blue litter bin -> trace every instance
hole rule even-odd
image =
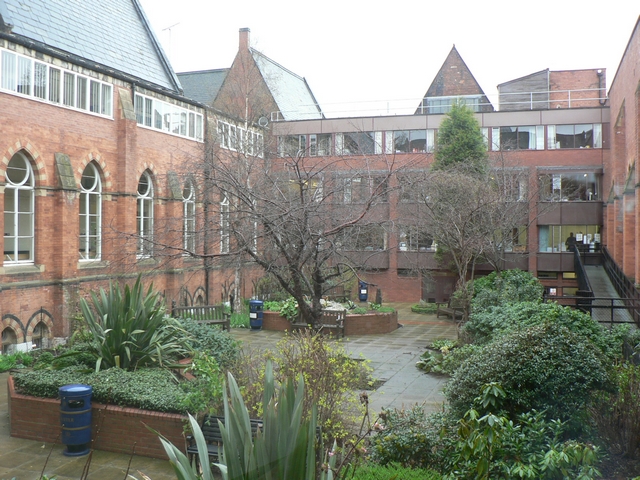
[[[257,300],[249,300],[250,316],[250,326],[252,330],[261,330],[263,325],[264,311],[264,302]]]
[[[363,281],[359,281],[359,300],[362,302],[366,302],[368,298],[368,285],[367,283]]]
[[[71,384],[59,388],[59,394],[61,401],[60,414],[62,430],[62,443],[67,447],[62,453],[67,456],[79,456],[87,454],[90,450],[92,417],[91,410],[91,405],[92,387],[84,384]]]

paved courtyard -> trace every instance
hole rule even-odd
[[[348,352],[355,357],[361,356],[369,360],[373,369],[373,376],[384,383],[370,395],[370,408],[373,415],[383,407],[401,407],[423,402],[429,410],[440,409],[444,399],[440,392],[444,382],[443,378],[424,374],[415,367],[415,362],[428,344],[435,339],[456,338],[456,323],[443,318],[437,320],[435,315],[420,315],[411,313],[409,304],[386,304],[396,307],[399,313],[399,322],[404,326],[389,334],[379,335],[365,335],[345,339],[344,343]],[[10,437],[6,384],[8,373],[0,374],[0,422],[0,479],[32,480],[39,479],[46,461],[45,473],[50,476],[56,474],[58,480],[80,479],[87,460],[87,456],[77,458],[62,456],[63,446],[49,444]],[[139,472],[143,472],[153,480],[167,480],[176,478],[167,461],[98,451],[93,451],[88,478],[110,480],[124,479],[127,466],[131,460],[129,472],[133,478],[143,479]],[[233,329],[232,334],[243,342],[244,348],[267,348],[275,344],[284,334],[280,332],[256,331]]]

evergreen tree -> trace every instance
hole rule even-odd
[[[479,123],[475,118],[471,109],[461,102],[456,102],[452,104],[451,110],[443,121],[438,132],[438,142],[435,154],[434,170],[445,170],[451,167],[468,167],[472,173],[486,173],[488,166],[488,159],[487,150]]]

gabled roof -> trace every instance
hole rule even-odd
[[[469,95],[482,95],[483,110],[494,110],[483,90],[460,55],[454,44],[451,50],[424,96],[424,98],[441,97],[455,97]],[[421,112],[421,107],[425,107],[425,100],[423,100],[416,113]]]
[[[72,61],[74,56],[142,80],[177,93],[181,91],[180,83],[151,28],[138,0],[0,0],[0,12],[5,24],[11,24],[10,33],[18,43],[30,40],[36,44],[59,50],[59,55]]]
[[[177,73],[179,79],[184,90],[184,95],[189,98],[197,101],[208,106],[212,106],[215,99],[229,71],[229,68]]]
[[[305,79],[290,71],[256,50],[250,47],[251,54],[284,120],[295,120],[322,119],[324,116],[314,96]]]

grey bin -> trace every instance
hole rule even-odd
[[[92,386],[81,384],[71,384],[59,388],[59,395],[61,400],[60,415],[62,430],[62,442],[66,447],[62,454],[69,456],[81,456],[87,454],[90,450],[92,417],[91,406]]]

